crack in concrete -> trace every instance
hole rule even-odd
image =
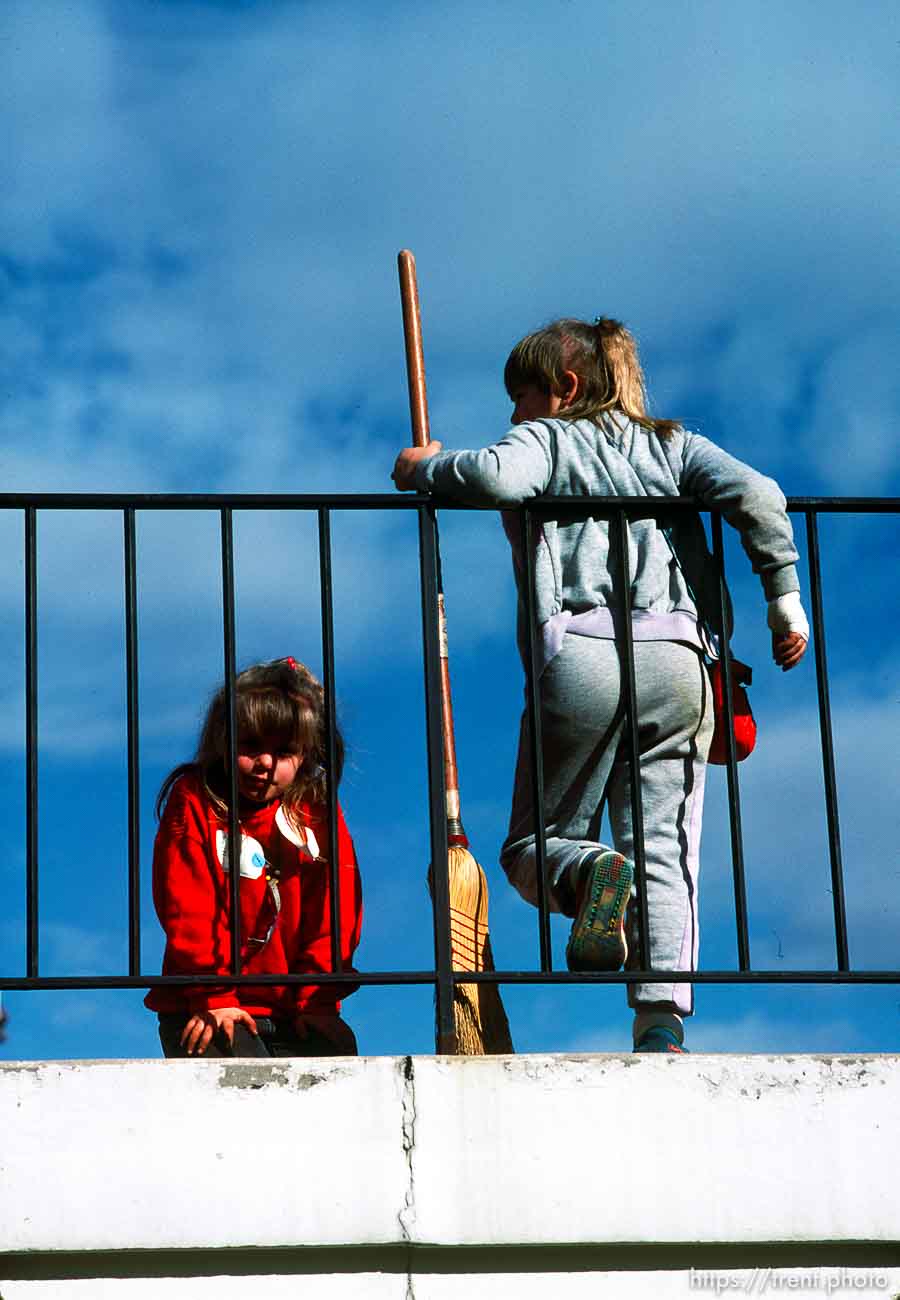
[[[413,1159],[416,1137],[416,1105],[414,1067],[413,1057],[409,1055],[403,1059],[403,1088],[401,1106],[401,1140],[407,1167],[407,1183],[403,1204],[398,1213],[398,1221],[403,1242],[407,1251],[407,1277],[406,1300],[415,1300],[414,1281],[412,1271],[412,1232],[415,1222],[415,1177]]]

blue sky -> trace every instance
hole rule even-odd
[[[896,94],[900,20],[888,3],[634,3],[360,4],[6,0],[0,11],[0,107],[4,128],[0,221],[0,458],[4,491],[382,491],[408,428],[395,255],[405,245],[418,254],[433,432],[451,447],[483,443],[503,434],[510,410],[499,376],[511,343],[556,314],[620,315],[640,336],[656,413],[680,418],[779,479],[788,494],[900,495]],[[125,965],[125,820],[121,520],[113,515],[45,511],[39,523],[42,950],[45,973],[112,973]],[[351,756],[342,794],[364,872],[368,914],[359,963],[372,970],[429,964],[424,767],[415,534],[411,516],[350,513],[334,520],[338,699]],[[852,959],[858,966],[895,967],[900,895],[894,740],[898,722],[897,519],[821,522]],[[812,660],[787,678],[768,665],[762,596],[738,549],[728,548],[738,612],[737,652],[754,664],[760,748],[741,770],[754,965],[826,967],[834,961]],[[455,514],[442,522],[464,815],[491,884],[491,920],[497,964],[520,969],[536,962],[536,915],[508,888],[495,862],[505,827],[521,689],[513,641],[513,594],[506,544],[492,516]],[[222,674],[216,518],[144,514],[139,519],[143,852],[149,876],[154,791],[169,768],[190,755],[204,704]],[[714,1050],[895,1050],[900,1026],[898,989],[701,989],[690,1042]],[[239,661],[291,654],[320,664],[314,520],[250,513],[236,520]],[[22,519],[1,510],[0,644],[2,648],[0,942],[4,975],[23,971]],[[155,1025],[135,993],[10,994],[8,1057],[156,1055]],[[629,1043],[621,989],[509,990],[506,999],[519,1050],[616,1050]],[[735,962],[723,772],[712,773],[701,879],[702,960],[712,968]],[[430,1050],[429,992],[361,991],[346,1006],[364,1052]],[[144,968],[157,970],[162,945],[151,907],[145,906]]]

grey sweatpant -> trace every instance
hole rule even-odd
[[[714,727],[709,677],[700,653],[689,645],[667,641],[642,641],[634,644],[651,968],[693,971],[698,953],[697,886],[706,761]],[[570,864],[580,862],[586,851],[602,847],[598,838],[602,812],[606,805],[616,851],[634,857],[629,763],[623,746],[624,706],[618,652],[614,641],[568,634],[539,681],[543,741],[544,813],[551,909],[572,914],[574,900],[561,879]],[[538,894],[527,715],[523,715],[509,832],[500,860],[512,884],[527,901],[537,905]],[[672,1003],[683,1016],[693,1012],[693,986],[688,982],[629,985],[629,1004]]]

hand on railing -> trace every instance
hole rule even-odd
[[[398,491],[414,491],[416,486],[415,481],[415,472],[419,463],[433,456],[442,450],[442,443],[437,440],[432,440],[422,447],[409,447],[402,450],[397,457],[391,477]]]

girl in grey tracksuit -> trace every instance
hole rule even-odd
[[[787,671],[805,652],[809,629],[800,603],[792,529],[779,486],[702,437],[646,415],[642,375],[633,338],[618,322],[601,319],[594,323],[562,320],[520,341],[507,362],[504,381],[515,405],[512,428],[500,441],[480,451],[442,452],[440,442],[401,452],[393,472],[396,484],[471,503],[510,506],[537,496],[690,496],[719,509],[740,537],[767,599],[775,662]],[[624,712],[617,634],[622,610],[617,539],[606,518],[588,517],[545,521],[535,529],[536,620],[542,659],[539,693],[543,736],[544,808],[551,907],[576,917],[567,957],[573,969],[616,968],[628,953],[624,931],[633,847],[628,760],[621,746]],[[675,514],[667,537],[653,518],[629,522],[630,609],[635,658],[651,968],[693,971],[697,960],[697,875],[706,762],[714,724],[699,622],[718,624],[718,581],[698,515]],[[636,1050],[683,1050],[682,1017],[693,1012],[692,984],[666,982],[629,985]],[[527,721],[523,715],[510,826],[500,859],[511,882],[527,900],[536,903],[538,891]],[[520,520],[514,515],[507,521],[519,590],[519,644],[527,655]],[[618,854],[604,849],[597,836],[605,805]]]

